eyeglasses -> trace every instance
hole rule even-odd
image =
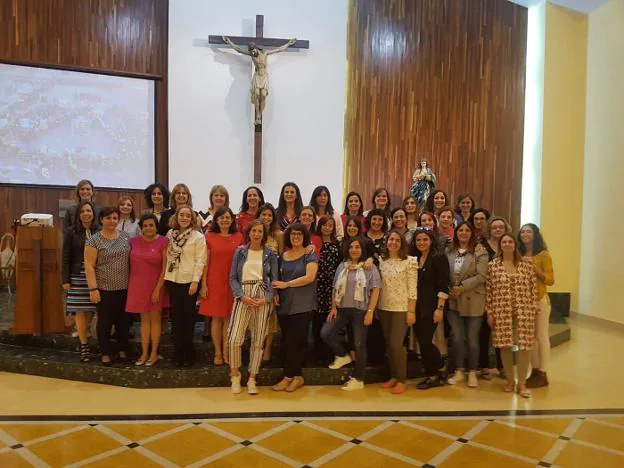
[[[424,226],[418,226],[415,230],[416,233],[423,232],[432,232],[433,230],[432,228]]]

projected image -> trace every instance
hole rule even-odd
[[[154,181],[154,86],[151,80],[109,76],[77,72],[0,64],[0,183],[60,185],[73,185],[81,178],[91,179],[97,187],[143,188]]]

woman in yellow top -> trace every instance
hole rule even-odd
[[[521,254],[532,259],[537,279],[537,288],[538,312],[535,322],[535,335],[531,358],[532,372],[526,383],[527,388],[536,388],[548,386],[547,370],[550,358],[549,323],[551,308],[549,297],[547,293],[547,286],[554,285],[554,275],[552,261],[545,242],[538,227],[534,224],[529,223],[522,226],[518,234],[518,243]]]

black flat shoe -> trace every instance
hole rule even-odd
[[[440,378],[438,377],[428,377],[423,380],[417,384],[417,389],[422,390],[426,390],[428,389],[442,386],[443,384]]]

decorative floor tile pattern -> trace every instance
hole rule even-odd
[[[604,468],[624,466],[624,418],[619,415],[594,414],[590,412],[577,416],[567,414],[490,416],[486,414],[471,416],[441,415],[388,418],[371,416],[294,418],[285,416],[261,419],[247,418],[170,420],[137,418],[122,420],[90,422],[50,419],[43,421],[18,419],[0,423],[0,467],[9,468],[26,466],[115,467],[187,466],[244,467],[367,467],[392,466],[457,467],[516,467],[541,466],[578,467],[597,466]]]

